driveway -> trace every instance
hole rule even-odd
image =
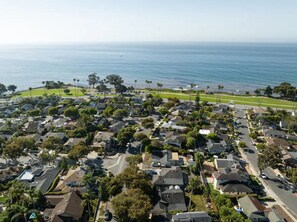
[[[279,187],[279,181],[277,176],[275,172],[270,168],[265,169],[265,173],[266,172],[269,179],[263,179],[258,176],[260,172],[257,163],[258,156],[258,152],[256,148],[252,144],[252,142],[249,136],[249,131],[247,125],[246,119],[244,118],[245,114],[245,111],[241,109],[236,109],[236,117],[239,122],[239,126],[238,130],[240,135],[239,136],[239,140],[244,141],[247,145],[251,152],[244,152],[243,157],[250,165],[250,167],[253,172],[259,179],[262,182],[266,189],[267,194],[268,194],[275,198],[277,202],[292,213],[294,214],[296,222],[297,221],[296,217],[297,213],[297,199],[296,195],[289,191],[283,189]]]

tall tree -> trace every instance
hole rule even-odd
[[[32,87],[29,87],[30,98],[31,96],[32,98]]]
[[[120,76],[116,74],[110,74],[112,75],[108,75],[106,78],[106,82],[114,86],[114,88],[115,88],[120,85],[122,85],[123,81],[124,82],[121,76]]]
[[[112,199],[112,206],[115,212],[115,213],[118,217],[120,222],[133,221],[140,221],[145,222],[149,220],[149,215],[152,208],[151,201],[148,195],[143,194],[141,190],[137,189],[132,189],[127,191],[127,193],[122,193]]]
[[[263,90],[264,94],[268,97],[272,97],[271,96],[273,92],[273,90],[270,86],[269,84],[264,90],[264,92]]]
[[[279,148],[274,146],[270,146],[272,147],[266,147],[261,154],[259,154],[258,162],[258,166],[260,170],[263,170],[268,167],[277,168],[278,166],[282,161],[282,154]]]
[[[5,85],[0,83],[0,96],[2,96],[6,91],[7,93],[7,89]]]
[[[71,159],[76,161],[86,156],[89,152],[90,151],[88,146],[83,142],[81,142],[78,144],[73,146],[73,147],[68,154],[68,157]]]
[[[17,86],[13,85],[9,85],[7,88],[8,91],[12,92],[12,94],[14,94],[17,88]]]
[[[100,77],[96,75],[98,74],[96,73],[92,73],[94,74],[90,74],[88,77],[88,81],[89,85],[93,87],[94,89],[95,87],[95,85],[99,83],[100,79]]]

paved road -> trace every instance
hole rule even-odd
[[[276,174],[270,167],[264,170],[269,179],[265,179],[259,178],[267,189],[266,188],[266,192],[272,194],[272,196],[277,196],[276,200],[279,199],[281,204],[283,203],[286,207],[288,209],[297,216],[297,196],[290,191],[280,188],[279,186],[281,183]],[[249,131],[248,131],[246,119],[244,119],[244,110],[238,109],[236,112],[236,117],[240,123],[240,127],[238,128],[240,141],[244,141],[247,145],[250,151],[251,152],[245,152],[244,156],[250,164],[258,177],[260,172],[257,163],[258,153],[256,148],[252,144],[252,142],[249,136]]]

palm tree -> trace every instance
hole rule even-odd
[[[193,92],[193,88],[196,87],[196,84],[192,83],[191,82],[190,87],[191,89],[189,93],[189,100],[191,100],[191,95]]]
[[[157,83],[157,86],[159,90],[163,87],[163,84],[161,83]]]
[[[32,87],[29,87],[30,98],[31,96],[32,98]]]
[[[90,217],[93,215],[93,210],[91,209],[92,205],[92,201],[95,197],[94,193],[89,189],[88,190],[88,191],[82,194],[83,199],[82,204],[82,205],[85,209],[87,206],[89,218]]]
[[[44,93],[46,93],[46,92],[45,89],[46,91],[45,86],[45,81],[42,81],[42,83],[44,87]]]
[[[76,81],[77,81],[75,77],[73,80],[74,84],[73,83],[74,86],[75,94],[76,96]]]
[[[80,80],[79,79],[75,80],[77,81],[77,87]],[[77,88],[74,90],[76,90],[75,93],[77,96]]]
[[[136,91],[136,86],[137,80],[134,80],[135,85],[134,89],[135,88]]]

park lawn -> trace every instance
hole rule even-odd
[[[260,96],[242,96],[238,95],[216,94],[202,94],[201,92],[200,96],[200,100],[203,101],[213,102],[224,103],[231,103],[244,105],[259,106],[278,108],[295,109],[293,108],[297,106],[297,103],[295,102],[279,99],[271,98]],[[155,91],[151,91],[151,93],[155,95],[159,95],[162,98],[166,98],[175,97],[182,100],[194,100],[195,98],[195,94],[191,94],[191,95],[179,92],[169,92],[159,91],[161,92]]]
[[[28,90],[20,92],[20,95],[15,96],[17,97],[28,97],[33,96],[31,97],[43,96],[44,94],[51,95],[60,95],[63,97],[68,97],[83,96],[84,94],[82,93],[80,88],[76,88],[76,90],[75,89],[74,87],[69,87],[67,88],[71,91],[70,92],[69,94],[65,94],[64,91],[64,89],[50,89],[48,90],[44,88],[40,88],[32,89],[31,93],[31,95],[29,90]],[[76,91],[76,93],[74,92]]]
[[[191,200],[192,204],[191,202],[191,207],[189,211],[207,211],[207,209],[204,202],[203,195],[196,195],[192,194]],[[188,197],[190,200],[190,193],[185,193],[186,197]]]

